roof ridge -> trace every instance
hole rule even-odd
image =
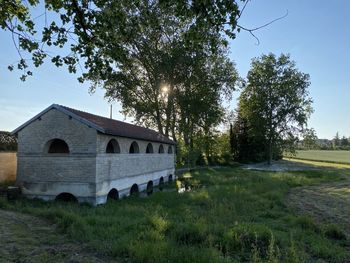
[[[25,127],[34,121],[41,118],[41,116],[45,114],[52,109],[56,109],[78,121],[104,134],[124,137],[157,142],[171,144],[175,144],[177,143],[167,136],[155,130],[148,128],[129,123],[114,119],[109,118],[102,116],[79,110],[62,105],[57,104],[53,104],[42,111],[23,124],[13,131],[11,133],[12,135],[16,134]]]
[[[135,124],[130,123],[123,121],[111,118],[110,118],[95,114],[89,112],[76,109],[62,105],[56,104],[60,107],[62,107],[69,111],[70,110],[72,110],[87,114],[95,116],[101,118],[103,118],[109,121],[113,121],[122,123],[127,125],[134,126],[139,128],[146,129],[148,130],[156,133],[167,138],[169,138],[168,137],[160,133],[159,132],[149,128],[140,126]]]

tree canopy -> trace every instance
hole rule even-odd
[[[45,26],[39,34],[35,32],[33,20],[30,16],[29,8],[19,1],[13,1],[11,6],[7,4],[2,10],[2,28],[10,31],[18,37],[18,48],[30,53],[35,66],[40,66],[49,55],[51,60],[57,66],[67,65],[69,71],[75,73],[81,68],[79,81],[88,81],[91,85],[91,90],[101,86],[109,100],[118,100],[122,105],[124,114],[135,118],[136,122],[144,126],[157,129],[161,133],[176,140],[180,137],[190,152],[194,151],[194,141],[198,136],[210,142],[216,126],[222,122],[224,115],[223,99],[231,97],[238,76],[234,63],[228,59],[227,36],[234,39],[237,28],[237,21],[244,8],[240,10],[237,2],[229,0],[193,1],[132,0],[120,1],[52,1],[45,1],[45,7],[48,12],[57,13],[58,18]],[[43,48],[47,46],[60,47],[69,46],[70,53],[64,56],[52,55]],[[22,58],[17,68],[24,70],[23,78],[32,73],[27,69],[29,61]],[[17,6],[23,11],[20,15],[12,10]],[[30,1],[28,5],[37,6],[39,1]],[[38,35],[42,37],[38,41],[33,37]],[[205,152],[209,155],[209,147]]]
[[[201,47],[203,38],[210,42],[210,48],[215,49],[222,43],[216,43],[217,39],[216,34],[223,34],[231,38],[235,38],[238,20],[244,7],[240,10],[237,1],[227,0],[212,0],[208,1],[198,0],[193,1],[157,0],[128,0],[122,1],[98,0],[75,0],[71,1],[49,0],[44,1],[45,9],[42,14],[45,18],[45,23],[43,27],[36,25],[36,18],[32,17],[31,11],[41,4],[39,0],[22,1],[16,0],[1,1],[0,14],[0,28],[11,32],[20,57],[17,68],[23,71],[22,80],[32,73],[30,66],[32,64],[36,67],[40,66],[47,57],[57,66],[67,65],[69,71],[75,73],[79,70],[81,72],[80,81],[93,78],[97,75],[104,80],[108,78],[110,73],[119,67],[119,62],[126,58],[131,48],[135,50],[136,46],[130,47],[130,43],[140,41],[141,34],[147,30],[162,31],[163,24],[158,22],[172,23],[172,32],[166,32],[171,38],[175,36],[170,34],[183,34],[186,44]],[[62,47],[67,46],[71,51],[67,54],[62,54],[52,47]],[[48,14],[56,14],[50,22]],[[163,16],[164,20],[157,19],[157,15]],[[13,70],[15,65],[10,65],[8,69]],[[25,57],[28,52],[31,58]]]
[[[308,119],[312,111],[312,101],[309,95],[308,88],[310,84],[309,75],[301,72],[296,67],[295,62],[291,60],[289,55],[282,54],[278,57],[273,54],[268,54],[252,60],[250,71],[248,73],[247,80],[239,99],[239,118],[243,120],[243,127],[245,127],[247,140],[257,140],[261,143],[253,143],[254,148],[260,145],[261,150],[259,150],[260,156],[265,156],[269,163],[275,157],[281,154],[283,150],[293,145],[297,135],[302,133],[306,127]]]
[[[4,131],[0,131],[0,152],[3,151],[16,151],[17,149],[17,139],[14,135],[13,137],[9,132]]]

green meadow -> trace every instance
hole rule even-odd
[[[350,151],[342,150],[298,150],[295,156],[292,156],[288,155],[285,157],[298,158],[296,159],[306,160],[317,161],[326,162],[339,163],[350,164]]]
[[[350,241],[338,225],[317,221],[312,217],[301,214],[288,205],[288,194],[296,187],[305,187],[343,181],[350,174],[350,170],[327,169],[296,172],[273,172],[251,171],[240,168],[223,168],[221,169],[207,169],[185,174],[179,178],[190,190],[181,194],[175,191],[180,182],[170,184],[161,192],[157,192],[146,198],[134,197],[116,201],[110,201],[105,205],[95,207],[79,204],[22,200],[12,203],[0,199],[0,208],[34,215],[56,224],[60,233],[66,235],[68,239],[82,243],[90,249],[123,262],[296,262],[350,262]]]

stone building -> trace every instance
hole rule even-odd
[[[174,179],[175,166],[174,161],[175,143],[170,139],[152,130],[112,119],[106,118],[59,105],[55,103],[13,131],[18,138],[17,167],[17,185],[21,187],[22,193],[29,198],[37,198],[48,200],[69,198],[76,199],[80,202],[88,202],[95,205],[105,203],[108,198],[117,198],[146,190],[151,193],[154,186]]]

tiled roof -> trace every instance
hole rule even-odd
[[[36,120],[41,116],[47,112],[52,109],[56,109],[89,126],[95,129],[101,133],[111,135],[143,140],[163,143],[170,144],[175,144],[175,142],[169,138],[151,129],[146,128],[135,125],[112,119],[103,117],[64,106],[56,104],[53,104],[13,131],[11,134],[15,135],[22,129],[32,122]]]
[[[174,141],[163,135],[151,129],[146,128],[124,122],[104,117],[85,112],[60,105],[60,106],[70,112],[90,122],[91,122],[100,127],[104,130],[104,134],[112,135],[131,138],[144,140],[149,141],[165,143],[170,144],[174,144]]]

